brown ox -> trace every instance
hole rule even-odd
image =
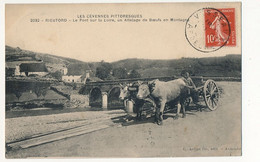
[[[158,125],[161,125],[163,120],[163,113],[165,106],[165,104],[172,101],[177,104],[177,113],[175,117],[173,118],[178,119],[181,107],[182,109],[183,107],[183,119],[185,116],[185,109],[184,102],[187,97],[188,88],[185,83],[182,79],[178,79],[166,82],[160,81],[157,79],[152,81],[147,84],[143,84],[139,86],[139,89],[137,94],[137,98],[142,99],[146,98],[150,95],[157,101],[157,105],[161,106],[160,107],[159,111],[157,110],[156,116],[156,120]]]

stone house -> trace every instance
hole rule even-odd
[[[41,62],[23,61],[16,61],[12,62],[6,62],[6,76],[26,76],[35,75],[44,76],[48,74],[48,71],[45,65],[45,63]]]
[[[64,68],[63,73],[64,71],[64,75],[62,77],[62,81],[66,82],[85,83],[88,77],[89,79],[92,75],[93,77],[93,73],[86,64],[71,64],[66,68]]]
[[[26,76],[35,75],[44,76],[48,74],[48,71],[45,65],[45,63],[41,63],[43,62],[39,63],[21,63],[20,65],[16,66],[15,73],[15,75]]]

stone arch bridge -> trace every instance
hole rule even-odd
[[[107,81],[91,82],[86,82],[82,89],[80,91],[81,94],[86,95],[89,99],[89,106],[98,107],[103,107],[101,108],[106,109],[109,107],[113,106],[112,100],[118,104],[120,105],[121,103],[121,107],[123,106],[123,102],[119,100],[120,88],[120,84],[124,84],[131,83],[137,81],[150,81],[156,79],[158,79],[162,81],[167,81],[172,80],[178,78],[174,76],[172,77],[166,77],[146,78],[126,79],[124,79]]]
[[[110,101],[114,99],[116,102],[121,103],[121,107],[123,107],[123,101],[119,101],[120,88],[120,84],[124,84],[131,83],[137,81],[150,81],[156,79],[158,79],[162,81],[166,81],[173,80],[181,77],[179,76],[173,76],[171,77],[160,77],[146,78],[126,79],[108,81],[92,82],[86,82],[84,86],[82,88],[79,93],[86,96],[89,100],[89,106],[95,106],[95,102],[94,101],[94,105],[92,101],[98,100],[97,102],[99,103],[98,107],[102,107],[103,109],[107,109],[111,104],[109,105]],[[191,77],[193,81],[196,86],[200,86],[204,84],[205,81],[209,79],[213,79],[215,81],[241,81],[241,78],[237,77],[209,77],[195,76],[191,76]]]

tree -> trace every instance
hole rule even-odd
[[[139,71],[135,70],[132,70],[129,75],[129,78],[141,78],[141,74],[137,72]]]
[[[105,63],[107,62],[102,61],[100,66],[96,68],[96,77],[100,78],[100,79],[104,80],[109,76],[112,69],[112,65],[109,63]]]
[[[51,77],[52,77],[60,81],[61,79],[62,81],[62,72],[58,71],[53,72],[55,73],[50,73]]]
[[[127,72],[125,68],[120,67],[118,68],[113,69],[113,76],[119,79],[126,79],[127,77]]]
[[[105,79],[108,80],[116,80],[118,78],[116,78],[112,75],[107,75],[109,76]]]
[[[34,88],[34,92],[37,96],[38,99],[41,95],[44,96],[47,94],[47,88],[42,86],[37,86]]]
[[[18,99],[19,100],[22,95],[22,91],[21,93],[18,89],[17,91],[14,91],[14,93]]]

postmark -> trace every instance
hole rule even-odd
[[[236,44],[235,36],[234,19],[234,9],[223,9],[207,8],[203,8],[196,11],[187,19],[185,27],[185,36],[190,45],[195,49],[201,52],[206,53],[212,52],[216,51],[220,49],[224,46],[235,46]]]

